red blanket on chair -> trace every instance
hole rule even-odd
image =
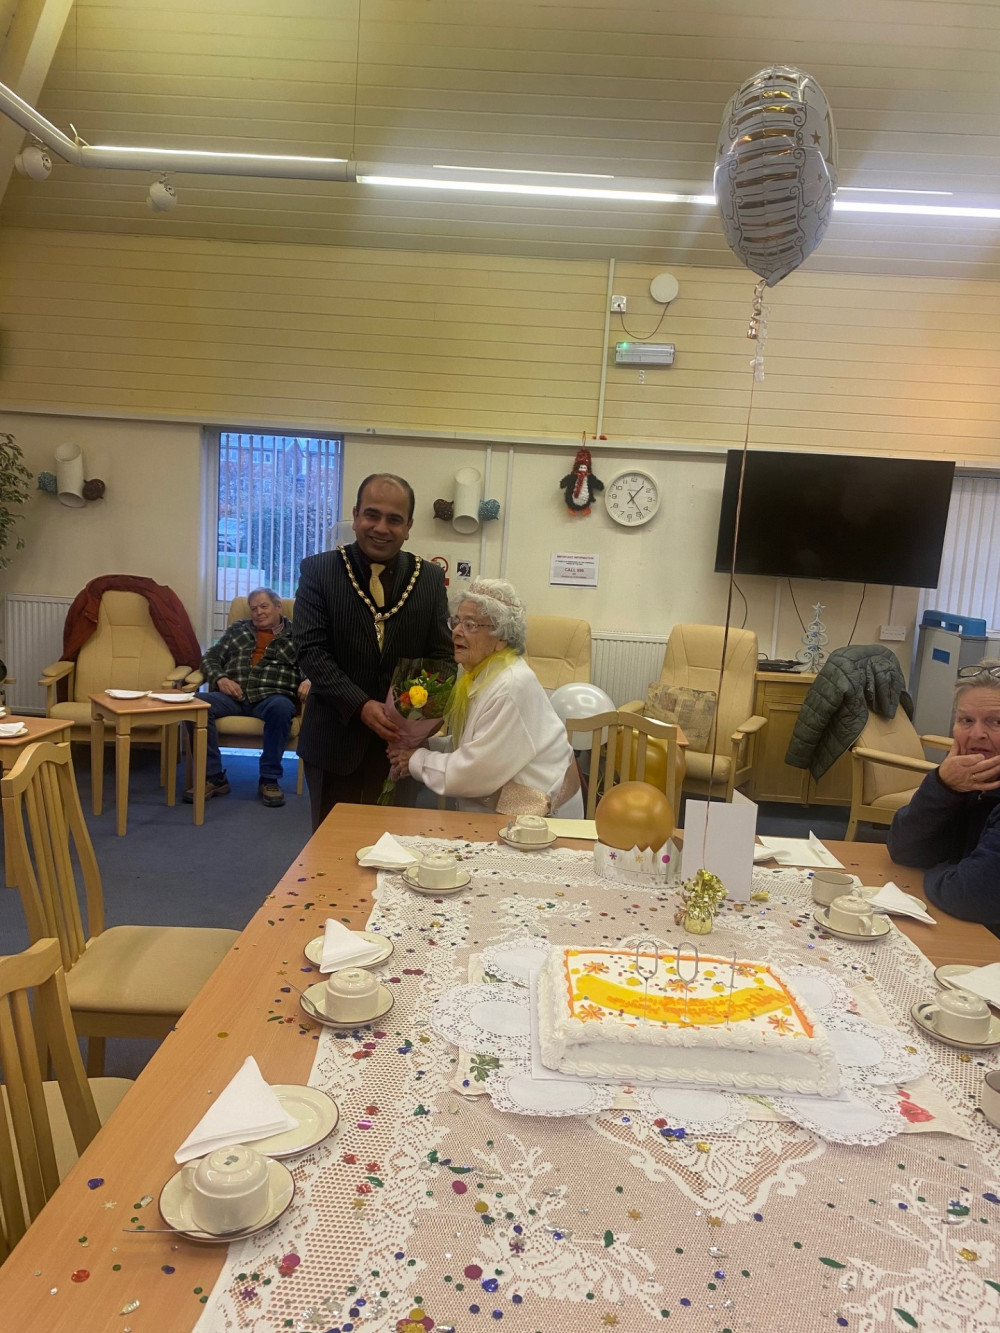
[[[91,580],[77,596],[68,610],[64,627],[62,659],[68,661],[75,661],[82,647],[93,634],[98,623],[100,601],[105,591],[123,591],[139,593],[147,599],[152,621],[173,656],[175,664],[189,666],[193,671],[201,664],[202,652],[186,610],[173,590],[146,577],[123,575],[106,575]]]

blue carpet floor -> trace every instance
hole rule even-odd
[[[232,793],[206,802],[205,824],[198,829],[192,823],[192,807],[179,802],[168,809],[159,782],[158,752],[133,749],[127,835],[119,839],[115,832],[113,754],[108,748],[104,787],[104,813],[98,818],[90,814],[89,751],[76,746],[76,772],[82,802],[102,875],[107,924],[153,924],[242,928],[299,853],[310,834],[309,795],[295,796],[295,761],[285,761],[285,807],[266,809],[257,798],[257,756],[251,753],[225,757]],[[804,836],[812,829],[820,838],[843,839],[848,815],[844,808],[764,804],[759,807],[758,832],[771,835]],[[0,954],[23,950],[28,942],[18,894],[0,891]],[[134,1078],[153,1051],[153,1042],[116,1040],[107,1044],[107,1073]],[[861,827],[860,837],[884,842],[884,831]]]

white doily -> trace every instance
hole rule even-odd
[[[902,1091],[874,1089],[859,1114],[888,1115],[894,1097],[910,1125],[908,1135],[862,1149],[840,1147],[830,1123],[814,1131],[791,1121],[749,1097],[743,1125],[712,1096],[695,1118],[680,1090],[664,1090],[663,1108],[637,1105],[647,1092],[634,1089],[630,1106],[600,1107],[609,1087],[587,1092],[594,1110],[574,1122],[497,1108],[488,1096],[469,1095],[522,1072],[491,1053],[462,1058],[429,1024],[435,1001],[468,979],[471,956],[482,953],[513,991],[527,978],[502,971],[490,947],[536,935],[563,945],[578,939],[615,946],[641,932],[676,944],[676,893],[641,891],[597,881],[589,851],[526,855],[494,843],[403,837],[412,849],[456,851],[475,876],[468,892],[438,902],[410,893],[396,875],[380,874],[370,924],[393,939],[396,953],[377,970],[397,1001],[384,1027],[340,1035],[302,1020],[291,984],[305,984],[308,968],[298,951],[315,933],[314,922],[303,923],[301,940],[287,925],[288,951],[275,976],[272,1021],[281,1022],[289,1040],[316,1042],[311,1084],[332,1094],[342,1113],[333,1138],[289,1163],[297,1183],[294,1204],[276,1226],[229,1250],[219,1280],[206,1296],[196,1333],[320,1333],[349,1324],[365,1333],[394,1333],[416,1306],[439,1328],[491,1328],[499,1310],[506,1333],[616,1325],[616,1333],[644,1333],[654,1327],[876,1331],[915,1326],[989,1333],[1000,1327],[1000,1293],[994,1288],[1000,1219],[1000,1135],[973,1111],[984,1071],[998,1062],[942,1047],[912,1028],[908,1006],[934,993],[933,968],[894,927],[883,944],[868,946],[828,940],[814,927],[808,877],[796,871],[754,871],[753,887],[770,898],[721,913],[709,941],[714,953],[768,958],[791,974],[798,967],[820,1014],[856,998],[865,1020],[887,1025],[931,1061],[929,1073]],[[341,905],[333,884],[319,877],[302,887],[325,913]],[[852,1026],[856,1059],[865,1054]]]

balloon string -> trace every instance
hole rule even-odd
[[[709,818],[715,778],[715,760],[723,687],[726,677],[726,661],[735,586],[735,567],[742,506],[746,461],[748,450],[757,371],[756,357],[751,366],[751,379],[739,473],[734,531],[728,581],[726,614],[719,677],[718,699],[711,732],[709,753],[711,757],[709,774],[706,815],[703,833],[701,856],[702,866],[706,859]],[[761,319],[761,305],[766,282],[763,278],[755,285],[750,322],[747,337],[754,340],[758,337]]]

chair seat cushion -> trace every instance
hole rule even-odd
[[[114,927],[89,940],[85,951],[66,976],[70,1007],[75,1011],[169,1016],[182,1014],[239,936],[237,931],[222,929],[128,925]]]
[[[917,787],[902,790],[885,794],[870,802],[870,808],[881,810],[893,813],[909,804]]]
[[[684,752],[686,764],[685,782],[692,781],[708,782],[711,776],[715,784],[722,784],[723,788],[728,781],[731,764],[730,756],[716,756],[713,771],[712,756],[689,749]]]
[[[43,1086],[53,1137],[53,1142],[59,1179],[64,1179],[78,1159],[78,1154],[57,1082],[46,1082]],[[105,1124],[132,1085],[132,1080],[121,1078],[107,1078],[103,1077],[88,1080],[101,1124]]]
[[[52,1081],[43,1083],[43,1093],[51,1131],[59,1181],[63,1180],[75,1164],[79,1156],[67,1116],[59,1084]],[[132,1080],[120,1078],[96,1078],[89,1080],[90,1087],[101,1124],[105,1123],[132,1085]],[[0,1104],[7,1119],[8,1130],[13,1140],[13,1132],[6,1087],[0,1085]],[[15,1152],[14,1166],[22,1192],[22,1201],[26,1204],[23,1193],[23,1180],[18,1157]]]
[[[217,722],[218,733],[223,736],[261,737],[263,733],[263,722],[256,718],[250,717],[234,716],[220,718]],[[295,716],[292,721],[289,740],[294,740],[298,735],[300,728],[300,716]]]

